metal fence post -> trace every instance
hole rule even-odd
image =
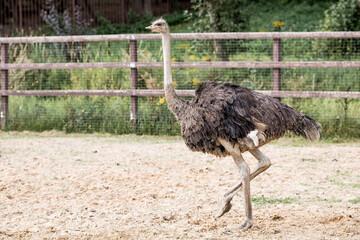
[[[8,114],[8,96],[1,96],[1,110],[0,114],[1,122],[1,129],[3,129],[5,128],[7,124]],[[2,71],[1,69],[1,90],[8,90],[8,71],[7,69],[3,69]],[[1,63],[4,64],[8,63],[8,47],[9,45],[5,43],[6,44],[1,44]]]
[[[136,68],[134,63],[137,62],[137,41],[135,40],[130,40],[130,46],[131,74],[131,90],[136,90],[137,88],[138,73],[138,69]],[[130,122],[132,130],[136,130],[137,121],[138,103],[138,97],[134,95],[131,96]]]
[[[281,39],[279,39],[275,38],[274,40],[273,38],[273,62],[280,62],[281,60]],[[280,91],[281,89],[281,68],[273,68],[273,90],[276,91]],[[281,100],[281,98],[278,98],[276,99]]]

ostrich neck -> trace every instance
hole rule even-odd
[[[178,120],[180,119],[186,105],[184,100],[179,98],[176,93],[174,88],[172,79],[171,60],[170,39],[170,33],[166,33],[162,35],[163,56],[164,58],[164,87],[166,99],[169,108]]]
[[[172,78],[171,63],[171,59],[170,40],[170,34],[168,33],[164,33],[166,34],[162,34],[163,55],[164,61],[164,87],[166,91],[166,87],[169,85],[173,86]]]

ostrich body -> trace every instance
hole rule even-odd
[[[191,150],[221,156],[232,156],[240,174],[240,181],[224,194],[220,209],[215,218],[220,217],[231,209],[231,201],[238,191],[243,189],[245,202],[245,217],[241,224],[228,230],[240,229],[247,231],[253,224],[252,207],[250,195],[250,181],[271,166],[271,162],[258,148],[270,141],[277,139],[283,136],[287,130],[313,141],[321,137],[321,126],[316,121],[271,97],[231,83],[204,82],[195,90],[195,98],[191,101],[187,101],[178,97],[173,86],[171,68],[170,37],[169,27],[162,18],[153,22],[147,29],[161,33],[164,58],[164,87],[166,99],[168,106],[181,126],[181,134],[186,144]],[[259,161],[257,167],[251,172],[241,153],[248,151]]]

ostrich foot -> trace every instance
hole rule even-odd
[[[248,218],[245,218],[242,224],[235,226],[231,228],[226,229],[224,232],[224,233],[228,233],[230,232],[239,230],[246,231],[253,226],[253,220]]]
[[[219,219],[222,216],[226,213],[231,209],[232,205],[230,202],[231,201],[224,201],[222,204],[222,205],[219,211],[215,216],[215,220]]]

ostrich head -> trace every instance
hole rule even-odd
[[[151,30],[154,32],[163,33],[161,34],[169,33],[169,29],[168,25],[164,19],[161,18],[157,20],[153,22],[152,21],[152,25],[145,28]]]

